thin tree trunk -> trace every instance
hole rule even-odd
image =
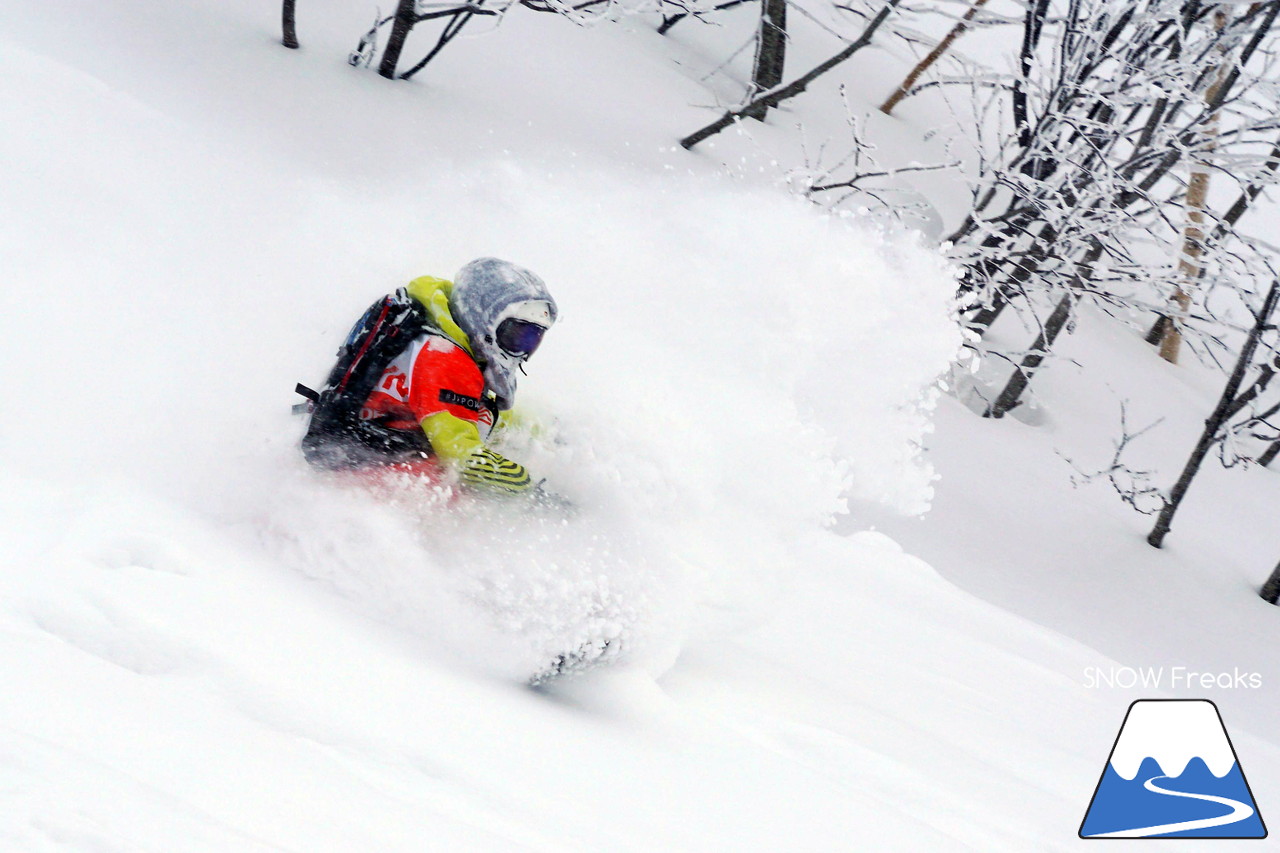
[[[1260,591],[1260,596],[1269,603],[1274,605],[1280,602],[1280,565],[1277,565]]]
[[[1184,497],[1186,492],[1226,421],[1236,398],[1245,374],[1250,366],[1262,332],[1268,327],[1280,293],[1280,279],[1273,281],[1264,300],[1262,308],[1248,336],[1232,373],[1227,382],[1217,406],[1205,423],[1205,427],[1170,494],[1147,540],[1152,547],[1160,548],[1171,526],[1172,519]]]
[[[1176,286],[1173,298],[1174,307],[1163,323],[1157,322],[1162,328],[1159,353],[1162,358],[1171,363],[1177,364],[1182,337],[1178,319],[1186,316],[1192,299],[1192,291],[1202,272],[1201,260],[1205,250],[1204,233],[1205,209],[1210,177],[1210,166],[1202,160],[1193,166],[1189,180],[1186,199],[1187,217],[1178,265],[1180,281]],[[1204,101],[1211,106],[1218,98],[1218,93],[1225,81],[1228,70],[1223,48],[1220,44],[1218,51],[1220,58],[1214,73],[1214,81],[1205,92]],[[1206,122],[1205,133],[1207,150],[1212,151],[1216,144],[1220,114],[1215,110]],[[1214,28],[1221,34],[1227,23],[1227,14],[1219,9],[1214,16]],[[1149,337],[1154,337],[1157,333],[1154,327]]]
[[[1267,449],[1257,460],[1257,464],[1263,467],[1268,467],[1273,460],[1280,454],[1280,439],[1275,439]]]
[[[1029,148],[1031,141],[1030,119],[1026,87],[1033,64],[1033,59],[1043,27],[1044,20],[1048,13],[1048,0],[1033,0],[1027,9],[1024,25],[1023,38],[1020,54],[1020,76],[1015,80],[1011,98],[1015,126],[1018,132],[1019,146],[1023,149]]]
[[[380,65],[379,74],[388,79],[394,79],[398,61],[408,35],[416,21],[416,5],[415,0],[399,0],[391,34]]]
[[[888,16],[902,0],[889,0],[869,24],[860,37],[838,53],[789,84],[762,94],[743,107],[726,112],[721,118],[681,140],[680,145],[687,150],[733,124],[761,104],[771,108],[803,92],[812,81],[848,59],[869,44],[874,34]]]
[[[1066,327],[1071,315],[1073,295],[1070,291],[1062,297],[1041,330],[1024,360],[1015,370],[1002,392],[983,416],[1000,418],[1017,405],[1035,372],[1053,347],[1057,338]],[[1076,266],[1077,271],[1091,269],[1103,252],[1104,246],[1099,242],[1094,242],[1085,256]],[[1047,225],[1040,235],[1042,245],[1052,245],[1057,233],[1053,226]],[[1072,281],[1078,286],[1080,275],[1078,271]]]
[[[786,31],[786,16],[787,0],[763,0],[752,76],[753,96],[769,91],[782,83],[783,79],[787,36]],[[762,103],[745,114],[751,118],[764,122],[769,105]]]
[[[1065,327],[1070,316],[1072,295],[1068,293],[1063,295],[1032,346],[1031,350],[1014,372],[1002,392],[986,411],[984,417],[1000,419],[1016,406],[1029,383],[1032,376],[1052,347],[1057,337]]]
[[[295,17],[295,8],[296,0],[283,0],[282,13],[282,28],[283,32],[282,43],[286,48],[297,49],[299,45],[296,34]]]
[[[896,105],[909,94],[919,79],[950,47],[955,40],[966,31],[968,24],[979,10],[989,0],[974,0],[973,4],[963,17],[933,49],[912,69],[895,92],[881,105],[880,110],[886,115],[890,114]]]

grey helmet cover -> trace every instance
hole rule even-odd
[[[496,328],[507,317],[518,315],[522,317],[539,316],[549,329],[557,317],[557,308],[543,281],[530,271],[507,261],[487,257],[474,260],[463,266],[455,277],[450,300],[453,318],[470,339],[473,354],[481,365],[486,384],[500,410],[508,410],[513,406],[520,365],[526,358],[505,352],[496,343]]]

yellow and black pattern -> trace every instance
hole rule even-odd
[[[473,485],[488,487],[512,493],[522,493],[532,488],[532,481],[529,473],[525,467],[489,449],[485,448],[474,452],[466,459],[462,469],[461,476],[464,481]]]

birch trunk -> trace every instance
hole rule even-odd
[[[1179,282],[1175,288],[1172,310],[1164,320],[1159,349],[1160,357],[1175,365],[1178,361],[1182,337],[1179,321],[1187,315],[1197,281],[1202,273],[1202,260],[1205,247],[1204,238],[1205,209],[1210,177],[1209,166],[1202,157],[1191,168],[1186,198],[1187,221],[1184,230],[1178,265]],[[1205,93],[1204,100],[1208,106],[1215,103],[1228,71],[1224,48],[1219,46],[1219,61],[1212,83]],[[1219,125],[1219,112],[1214,110],[1207,121],[1205,129],[1205,154],[1214,151]],[[1220,10],[1215,13],[1214,24],[1220,34],[1227,23],[1227,14]]]

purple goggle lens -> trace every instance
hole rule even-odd
[[[511,355],[528,357],[534,353],[540,344],[546,329],[540,325],[526,321],[513,318],[508,318],[498,326],[496,334],[496,342],[500,348]]]

